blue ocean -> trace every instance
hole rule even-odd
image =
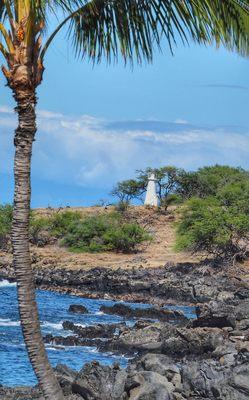
[[[8,386],[35,385],[37,382],[28,359],[22,336],[19,320],[16,289],[16,285],[5,280],[1,280],[0,286],[0,384]],[[59,336],[72,334],[63,329],[62,322],[67,320],[83,326],[92,325],[99,323],[105,324],[112,323],[125,322],[130,325],[134,324],[136,320],[126,320],[122,317],[111,315],[106,315],[99,311],[101,305],[113,305],[115,302],[107,300],[96,300],[81,298],[75,296],[59,294],[53,292],[37,290],[37,299],[41,323],[42,332],[44,335],[50,333]],[[49,358],[52,365],[55,366],[59,363],[63,363],[76,370],[81,369],[84,364],[91,361],[96,360],[103,364],[112,364],[117,361],[124,367],[127,363],[127,358],[110,353],[99,353],[95,347],[66,347],[58,348],[51,345],[46,345]],[[89,310],[89,314],[73,314],[68,312],[68,309],[71,304],[80,304],[85,306]],[[193,317],[193,308],[189,307],[173,307],[178,309],[182,309],[189,318]],[[128,304],[133,307],[149,307],[148,304]]]

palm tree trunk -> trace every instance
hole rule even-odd
[[[17,102],[16,110],[18,114],[18,127],[15,132],[15,161],[14,165],[15,185],[12,236],[13,253],[18,293],[19,310],[23,336],[31,363],[46,399],[51,400],[63,400],[63,394],[48,360],[42,337],[35,294],[35,286],[31,262],[29,243],[29,226],[30,204],[31,187],[30,186],[30,168],[33,142],[36,131],[36,115],[35,111],[36,101],[35,89],[20,92],[15,91],[14,97]]]

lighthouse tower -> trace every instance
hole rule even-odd
[[[157,181],[154,173],[151,173],[148,178],[148,182],[145,200],[144,205],[147,205],[157,207],[158,205],[158,199],[156,191],[156,183]]]

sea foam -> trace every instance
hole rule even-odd
[[[0,326],[6,326],[4,327],[13,326],[18,326],[20,325],[20,321],[13,321],[9,319],[0,319]]]
[[[41,325],[42,328],[47,328],[57,330],[62,330],[63,328],[62,321],[58,323],[54,323],[46,321],[43,321]]]
[[[16,286],[16,283],[14,282],[10,282],[7,280],[1,280],[0,283],[0,288],[3,287],[9,287]]]

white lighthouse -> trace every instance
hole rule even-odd
[[[151,173],[148,178],[148,182],[145,200],[144,205],[147,205],[157,207],[158,205],[158,199],[156,189],[156,183],[157,181],[154,173]]]

